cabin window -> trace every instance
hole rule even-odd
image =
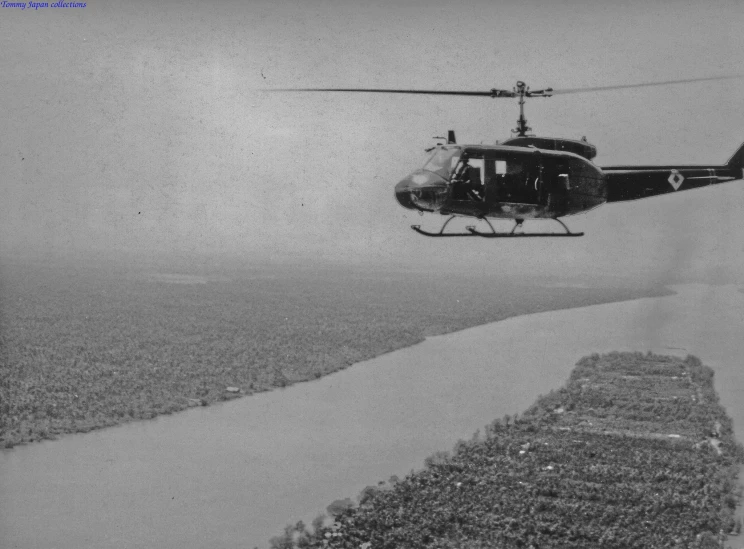
[[[481,158],[476,158],[470,157],[468,163],[471,168],[477,170],[477,174],[480,178],[480,181],[484,181],[484,160]],[[472,175],[476,175],[475,173]]]

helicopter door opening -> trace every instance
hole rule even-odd
[[[452,196],[453,200],[466,201],[473,201],[480,202],[485,200],[485,163],[483,158],[468,156],[458,163],[454,171],[452,180],[453,184],[453,192]]]
[[[505,158],[505,159],[488,160],[486,172],[490,187],[494,189],[498,201],[528,204],[539,204],[541,193],[541,178],[538,166],[522,160]]]

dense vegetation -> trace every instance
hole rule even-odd
[[[363,490],[357,505],[337,500],[328,510],[336,517],[332,526],[316,519],[312,533],[302,524],[288,526],[284,534],[270,540],[273,549],[297,547],[375,549],[412,548],[662,548],[720,547],[726,533],[741,529],[732,514],[740,495],[735,480],[744,451],[733,439],[732,426],[713,389],[713,372],[693,356],[684,360],[653,355],[611,353],[605,356],[593,355],[579,361],[566,387],[540,398],[523,416],[496,421],[486,429],[485,438],[458,443],[452,455],[441,453],[427,459],[425,470]]]
[[[453,331],[519,314],[633,298],[643,294],[637,290],[539,287],[490,278],[461,275],[447,278],[440,273],[369,272],[359,269],[255,268],[233,272],[221,277],[120,270],[97,271],[86,265],[74,271],[53,269],[41,263],[34,268],[4,266],[0,280],[0,447],[146,418],[187,408],[317,378],[362,360],[421,341],[425,336]],[[227,393],[226,387],[236,387],[241,393]]]

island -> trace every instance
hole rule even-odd
[[[740,533],[741,525],[734,512],[741,497],[736,477],[744,457],[744,449],[733,437],[732,422],[720,404],[713,384],[714,372],[696,357],[678,358],[651,353],[615,353],[587,356],[578,362],[565,386],[539,398],[524,414],[496,419],[482,435],[477,432],[470,441],[459,441],[452,452],[440,452],[427,458],[424,469],[368,487],[355,499],[338,500],[328,507],[332,520],[317,518],[311,529],[301,522],[286,526],[284,533],[271,539],[271,547],[353,548],[537,548],[656,547],[694,548],[721,547],[727,535]]]

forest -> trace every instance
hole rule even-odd
[[[733,437],[732,422],[720,404],[713,386],[713,371],[691,355],[684,359],[639,353],[612,353],[585,357],[576,366],[565,386],[540,398],[522,415],[497,419],[469,441],[460,441],[451,452],[440,452],[428,458],[422,470],[366,488],[356,499],[337,500],[327,508],[333,521],[318,517],[311,528],[302,523],[289,524],[283,533],[271,539],[271,549],[312,548],[392,549],[397,548],[601,548],[719,548],[729,534],[739,534],[742,525],[733,515],[741,496],[735,477],[744,458],[744,449]]]
[[[261,266],[224,271],[207,267],[208,275],[183,268],[174,273],[162,268],[138,269],[124,265],[100,267],[84,264],[65,269],[40,265],[3,265],[0,292],[0,448],[142,419],[312,380],[372,357],[417,343],[427,336],[450,332],[520,314],[663,294],[663,289],[642,290],[623,288],[553,288],[523,281],[497,279],[485,273],[448,276],[435,272],[414,272],[287,265]]]

